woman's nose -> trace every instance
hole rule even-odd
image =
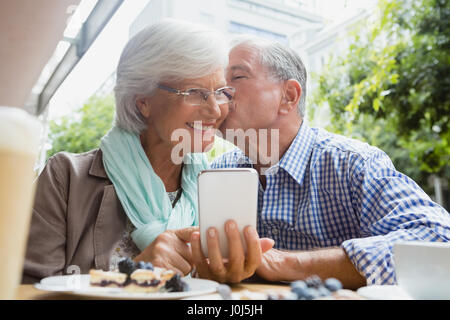
[[[216,119],[220,118],[221,114],[221,111],[217,102],[214,96],[210,95],[202,106],[201,110],[204,115],[212,119]]]

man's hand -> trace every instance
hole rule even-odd
[[[275,249],[271,249],[265,253],[262,257],[262,261],[259,267],[257,268],[256,273],[259,277],[269,281],[274,281],[296,280],[306,278],[306,274],[302,275],[302,269],[291,261],[296,260],[302,255],[300,253],[296,253],[297,257],[293,253],[279,250]]]
[[[170,269],[182,275],[186,275],[191,272],[193,265],[191,250],[188,244],[189,241],[193,232],[198,232],[199,228],[197,227],[188,227],[188,228],[173,230],[167,230],[159,235],[144,251],[133,260],[138,261],[142,261],[151,262],[154,266]]]
[[[260,239],[255,229],[249,226],[244,228],[244,235],[247,246],[247,253],[245,254],[239,230],[235,221],[230,220],[225,223],[225,231],[227,236],[229,252],[228,261],[224,261],[220,252],[218,232],[216,228],[209,228],[207,234],[208,260],[204,256],[201,247],[199,232],[193,232],[191,239],[192,257],[198,273],[199,277],[215,280],[221,282],[237,283],[253,275],[261,262],[263,252],[267,251],[273,247],[274,241],[270,239]]]
[[[285,251],[272,249],[263,254],[261,263],[255,273],[260,277],[269,281],[286,281],[303,280],[313,275],[317,275],[324,280],[330,277],[338,278],[346,289],[356,289],[362,286],[366,285],[366,280],[355,268],[343,249],[338,248],[330,248],[308,251]]]

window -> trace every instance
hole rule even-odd
[[[231,33],[235,33],[242,34],[244,33],[249,34],[253,34],[263,38],[274,40],[287,45],[289,42],[287,36],[258,28],[251,26],[246,25],[231,21],[229,23],[228,31]]]

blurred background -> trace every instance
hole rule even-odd
[[[41,156],[36,166],[37,174],[50,156],[59,151],[80,153],[98,147],[100,139],[111,127],[114,119],[114,96],[115,70],[122,50],[129,38],[146,26],[166,17],[188,20],[214,27],[229,36],[246,33],[278,41],[291,47],[302,57],[308,72],[307,122],[311,125],[365,141],[382,149],[391,157],[397,169],[411,177],[437,202],[450,210],[450,133],[449,129],[450,107],[450,1],[438,0],[189,0],[0,0],[0,105],[19,106],[38,116],[43,125]],[[214,148],[207,154],[210,160],[233,147],[217,138]]]

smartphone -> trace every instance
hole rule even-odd
[[[223,258],[228,258],[228,243],[224,227],[226,221],[230,219],[235,220],[241,233],[241,239],[245,251],[246,245],[243,230],[246,226],[251,226],[256,229],[258,194],[258,174],[256,170],[251,168],[232,168],[228,169],[215,169],[205,170],[199,173],[198,178],[198,200],[199,216],[200,238],[203,252],[206,258],[208,255],[207,242],[206,233],[209,227],[214,227],[218,230],[220,250]]]

